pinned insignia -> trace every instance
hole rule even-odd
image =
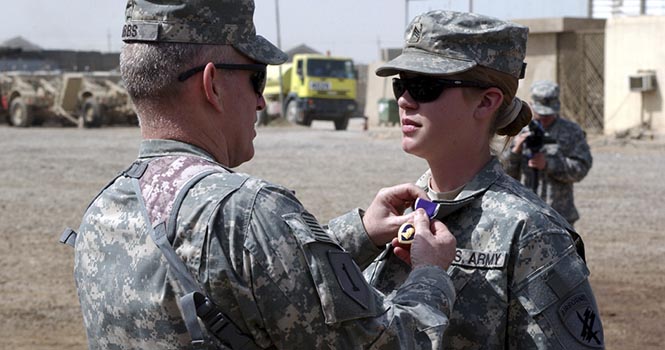
[[[413,44],[420,42],[422,34],[422,23],[418,22],[413,25],[409,34],[408,43]]]
[[[431,202],[425,199],[417,198],[414,207],[414,209],[422,208],[426,213],[430,219],[430,220],[435,218],[439,210],[439,204]],[[410,223],[405,223],[398,229],[398,241],[403,244],[411,244],[415,236],[415,227]]]
[[[411,244],[413,240],[415,237],[415,227],[410,223],[403,223],[399,229],[398,234],[398,241],[403,244]]]
[[[589,299],[586,294],[576,294],[566,300],[559,309],[559,314],[569,332],[573,335],[576,340],[589,347],[600,348],[604,348],[604,339],[602,327],[597,311]]]

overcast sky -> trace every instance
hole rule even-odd
[[[379,60],[379,48],[401,47],[405,25],[405,0],[278,0],[280,17],[281,47],[286,50],[304,43],[321,52],[330,51],[333,55],[350,56],[361,64]],[[0,22],[0,42],[20,35],[44,49],[65,49],[107,51],[119,51],[121,44],[120,34],[124,18],[125,0],[0,0],[2,10]],[[587,13],[587,0],[472,0],[474,12],[505,19],[514,19],[556,17],[585,17]],[[256,0],[255,21],[258,33],[278,44],[275,8],[276,0]],[[429,10],[442,9],[469,11],[470,0],[408,0],[408,19]]]

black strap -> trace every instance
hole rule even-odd
[[[76,240],[77,234],[74,230],[68,227],[62,232],[62,233],[60,237],[59,242],[63,244],[66,244],[72,247],[75,247]]]

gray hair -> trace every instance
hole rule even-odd
[[[219,62],[224,60],[228,54],[229,50],[233,50],[230,46],[177,43],[132,43],[123,45],[120,57],[120,71],[128,92],[134,102],[139,104],[143,99],[158,100],[177,95],[181,87],[178,81],[178,76],[185,71],[208,62]]]

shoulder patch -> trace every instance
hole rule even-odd
[[[370,291],[360,270],[347,252],[331,250],[327,252],[328,258],[336,276],[338,282],[341,288],[348,296],[365,309],[369,309],[370,295]]]
[[[604,348],[604,341],[603,331],[600,323],[600,319],[597,317],[598,313],[594,306],[590,301],[586,294],[575,294],[567,299],[559,308],[559,314],[568,331],[572,334],[575,339],[586,346],[596,348]]]

